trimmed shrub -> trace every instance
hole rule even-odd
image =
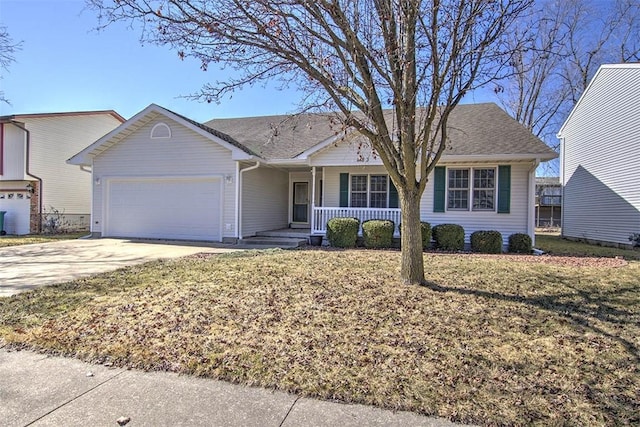
[[[432,229],[434,240],[435,240],[436,248],[449,251],[460,251],[464,250],[464,229],[462,226],[455,224],[439,224]]]
[[[533,251],[531,238],[528,234],[520,233],[516,233],[509,236],[509,252],[520,253],[525,253],[529,254]]]
[[[393,240],[393,236],[395,225],[393,221],[387,220],[378,220],[375,219],[362,222],[362,231],[364,243],[364,246],[368,248],[387,248],[392,246]]]
[[[421,221],[421,223],[422,245],[423,249],[427,249],[431,247],[432,230],[431,226],[429,222]],[[399,224],[398,227],[400,234],[401,232],[401,224]]]
[[[360,223],[357,218],[339,217],[330,219],[327,223],[327,232],[326,236],[331,246],[345,248],[356,247],[357,236]]]
[[[471,246],[471,251],[476,252],[494,254],[502,253],[503,243],[501,232],[490,230],[492,231],[476,231],[471,234],[470,238]]]

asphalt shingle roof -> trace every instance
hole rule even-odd
[[[215,119],[204,123],[207,128],[220,132],[238,144],[247,148],[250,152],[268,160],[275,159],[290,159],[339,133],[342,129],[331,114],[312,114],[288,115],[222,119]],[[539,155],[545,157],[555,157],[555,152],[494,103],[458,105],[451,114],[448,124],[448,132],[450,143],[445,154],[465,156],[517,155]],[[391,117],[390,109],[387,114]]]

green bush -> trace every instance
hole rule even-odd
[[[427,249],[431,247],[432,230],[431,226],[429,222],[421,221],[421,223],[422,245],[423,249]],[[398,227],[400,232],[401,234],[401,225],[400,223]]]
[[[395,225],[393,221],[387,220],[378,220],[375,219],[362,222],[362,231],[364,243],[364,246],[368,248],[387,248],[392,246],[393,240],[393,236]]]
[[[475,252],[495,254],[502,253],[503,241],[501,233],[497,231],[475,231],[470,235],[471,250]]]
[[[464,229],[462,226],[455,224],[442,224],[434,226],[432,230],[436,246],[436,248],[449,251],[459,251],[464,250]]]
[[[327,224],[327,232],[326,236],[328,241],[331,246],[345,248],[355,247],[356,245],[358,231],[360,223],[357,218],[337,217],[329,220]]]
[[[531,253],[533,249],[532,246],[532,241],[530,236],[526,234],[522,233],[516,233],[509,236],[509,252],[520,253]]]

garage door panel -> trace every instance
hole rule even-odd
[[[121,237],[137,237],[202,240],[220,240],[220,207],[221,202],[219,178],[198,179],[182,179],[156,179],[152,180],[136,179],[110,181],[108,190],[107,223],[106,236]]]
[[[30,233],[30,198],[22,192],[18,192],[9,190],[0,190],[0,211],[5,211],[4,222],[4,231],[10,234],[23,235]]]

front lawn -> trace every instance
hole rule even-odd
[[[143,369],[172,371],[293,392],[308,396],[362,403],[444,417],[460,422],[501,425],[627,425],[640,423],[640,262],[521,256],[492,256],[425,254],[428,286],[403,286],[398,283],[400,253],[396,251],[338,250],[312,250],[248,252],[160,261],[0,299],[0,340],[10,345],[39,348],[96,362]]]
[[[45,243],[53,241],[77,239],[87,234],[87,231],[82,233],[57,234],[53,235],[42,235],[36,234],[20,236],[16,236],[10,235],[0,236],[0,248],[5,247],[41,243]]]
[[[598,257],[621,257],[628,260],[640,260],[640,250],[622,249],[602,246],[573,241],[564,239],[557,235],[540,234],[536,234],[536,247],[550,254],[557,255],[583,256]]]

